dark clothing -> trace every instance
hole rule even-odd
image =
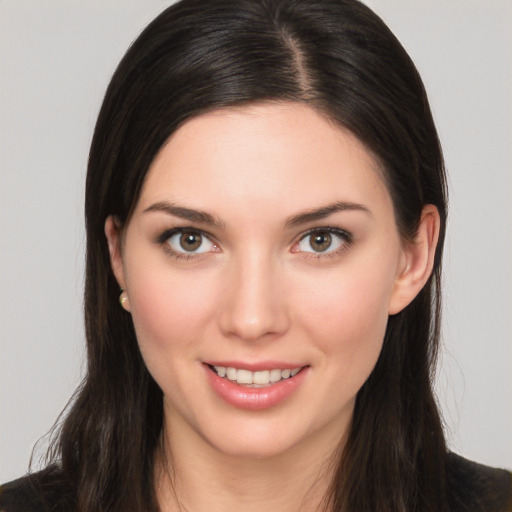
[[[0,486],[0,512],[73,512],[76,507],[73,493],[60,477],[60,472],[58,468],[54,467],[50,467],[42,471],[28,475]]]
[[[447,460],[446,471],[448,504],[450,512],[512,512],[512,473],[506,470],[489,467],[463,458],[450,452]]]
[[[447,489],[449,508],[450,512],[512,512],[512,473],[506,470],[493,468],[470,461],[454,454],[449,454],[447,458]],[[0,512],[73,512],[74,508],[73,492],[66,488],[65,483],[59,483],[57,469],[49,469],[15,480],[0,487]]]

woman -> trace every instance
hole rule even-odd
[[[446,216],[445,178],[440,148],[421,80],[408,56],[381,20],[356,1],[185,1],[172,6],[147,27],[127,53],[111,81],[98,121],[90,153],[86,199],[87,245],[86,298],[88,372],[52,452],[53,461],[43,473],[6,485],[0,499],[2,510],[42,509],[46,505],[62,510],[229,510],[267,507],[272,510],[507,510],[510,505],[510,473],[479,466],[447,453],[430,381],[439,338],[440,271]]]

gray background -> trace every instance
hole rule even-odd
[[[32,446],[51,426],[81,378],[83,355],[81,300],[84,245],[82,209],[83,187],[88,147],[102,96],[117,62],[137,33],[170,2],[161,0],[0,0],[0,482],[25,473]],[[451,447],[466,456],[490,464],[512,467],[512,235],[512,35],[512,0],[367,0],[369,4],[385,19],[411,54],[424,78],[445,152],[451,187],[451,207],[445,266],[445,288],[444,351],[437,385]]]

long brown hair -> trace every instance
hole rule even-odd
[[[441,259],[446,217],[446,192],[443,158],[422,81],[405,50],[379,17],[356,0],[182,0],[164,11],[139,36],[120,63],[107,90],[94,133],[88,168],[85,205],[87,242],[85,293],[85,321],[87,341],[87,372],[52,450],[59,479],[67,485],[70,500],[79,511],[130,511],[157,510],[153,477],[154,456],[159,444],[163,418],[162,393],[146,369],[139,351],[131,318],[118,304],[119,288],[111,270],[104,230],[106,216],[116,215],[122,224],[129,220],[151,162],[168,137],[187,120],[209,110],[264,101],[289,101],[306,103],[356,135],[381,163],[393,201],[397,225],[403,238],[413,240],[424,204],[434,204],[440,212],[441,228],[433,275],[415,300],[400,313],[389,318],[382,353],[371,375],[358,394],[353,421],[346,444],[340,453],[328,500],[333,511],[444,511],[444,469],[446,450],[440,419],[432,391],[432,379],[439,339]]]

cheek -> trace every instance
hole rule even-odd
[[[133,276],[130,285],[130,301],[132,317],[141,354],[148,370],[166,396],[176,404],[182,403],[180,407],[187,408],[186,395],[193,391],[198,395],[201,391],[189,377],[190,367],[183,362],[193,362],[200,359],[201,349],[208,339],[207,330],[215,302],[213,295],[213,288],[207,279],[196,279],[177,273],[161,272],[154,267],[152,271],[145,271]]]
[[[310,336],[323,352],[327,353],[332,358],[338,358],[340,363],[351,372],[354,370],[354,364],[357,360],[363,365],[374,365],[381,349],[388,318],[388,304],[393,284],[389,272],[382,272],[381,269],[369,266],[361,268],[346,268],[337,277],[325,281],[322,286],[311,286],[308,295],[308,304],[304,303],[300,317]]]
[[[155,265],[131,275],[129,283],[131,313],[140,347],[145,357],[150,350],[161,352],[177,351],[194,345],[204,337],[204,330],[212,314],[215,303],[214,287],[206,275],[196,279],[186,272],[180,273],[170,272]],[[141,269],[141,265],[133,268]]]

